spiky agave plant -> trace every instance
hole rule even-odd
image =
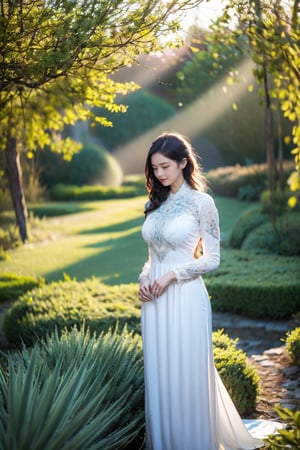
[[[1,450],[27,450],[31,448],[37,450],[45,450],[120,449],[126,447],[137,435],[143,426],[143,382],[142,355],[139,337],[135,337],[124,329],[121,333],[115,330],[103,333],[98,337],[90,336],[88,331],[74,329],[70,332],[66,331],[60,335],[53,333],[43,341],[35,344],[32,349],[23,348],[17,364],[12,356],[8,356],[7,367],[0,371],[0,446]]]

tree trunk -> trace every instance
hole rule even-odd
[[[265,63],[263,67],[264,75],[264,83],[265,103],[266,101],[265,110],[265,125],[266,147],[267,160],[268,172],[268,181],[270,193],[270,219],[275,229],[276,225],[275,200],[275,155],[273,127],[273,119],[272,114],[270,93],[268,75],[266,64]]]
[[[17,150],[17,142],[15,138],[9,137],[7,141],[7,145],[5,151],[7,167],[9,186],[12,200],[15,212],[17,224],[19,229],[20,236],[23,243],[25,243],[28,238],[27,229],[27,221],[28,215],[23,188],[22,179],[22,170],[20,162],[20,156]]]

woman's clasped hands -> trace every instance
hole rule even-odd
[[[140,280],[139,297],[141,301],[146,302],[152,301],[156,299],[161,296],[166,289],[172,282],[176,280],[175,272],[169,272],[161,277],[160,277],[151,284],[148,276],[142,276]]]

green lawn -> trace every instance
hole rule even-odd
[[[93,276],[99,277],[102,281],[108,284],[114,284],[135,282],[147,255],[146,247],[142,239],[140,230],[143,222],[143,206],[146,200],[145,196],[136,198],[95,202],[84,202],[79,206],[85,210],[83,212],[45,219],[41,223],[41,230],[35,230],[34,235],[43,237],[37,242],[32,241],[10,253],[11,261],[0,261],[0,272],[6,272],[27,275],[42,276],[48,281],[63,279],[63,273],[80,281]],[[216,202],[220,215],[221,232],[222,242],[226,243],[231,229],[237,218],[244,210],[252,206],[252,204],[226,198],[217,197]]]

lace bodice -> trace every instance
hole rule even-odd
[[[175,194],[170,192],[168,198],[159,208],[148,214],[142,228],[142,235],[148,246],[149,257],[140,276],[150,275],[152,265],[159,264],[169,265],[176,275],[177,281],[184,281],[196,278],[200,275],[217,267],[220,260],[220,238],[218,213],[212,197],[205,193],[194,190],[185,182]],[[194,257],[195,249],[201,237],[202,255],[199,259]]]

